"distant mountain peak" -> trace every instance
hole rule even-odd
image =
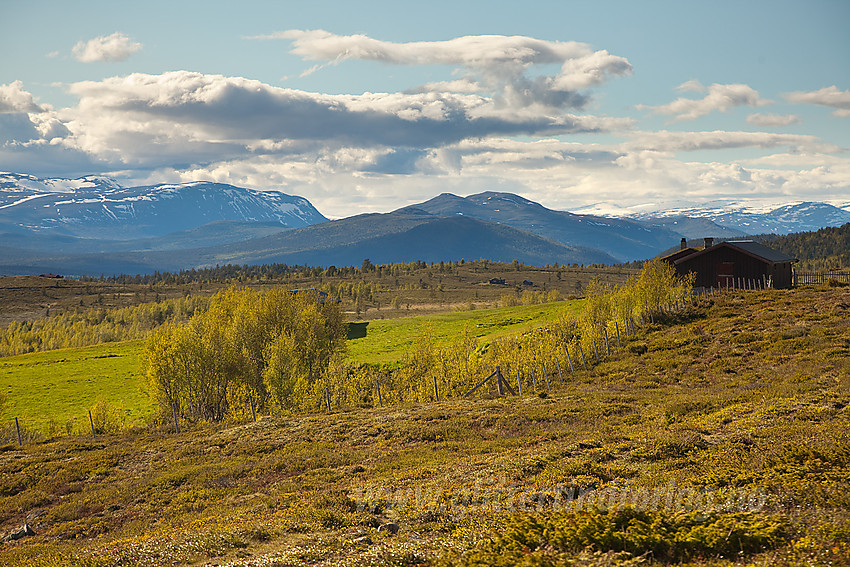
[[[409,208],[420,208],[432,214],[449,217],[463,216],[508,226],[535,234],[566,245],[600,250],[621,261],[650,257],[680,240],[681,235],[668,229],[633,220],[574,215],[568,212],[551,210],[538,203],[511,193],[488,191],[466,197],[444,194]]]
[[[545,208],[540,204],[513,193],[488,191],[477,194],[471,195],[466,198],[468,201],[473,202],[482,206],[497,206],[502,203],[508,203],[521,206],[529,206]]]
[[[254,222],[273,222],[287,228],[296,228],[327,221],[306,199],[276,191],[261,191],[208,181],[129,187],[123,187],[110,177],[91,175],[74,179],[58,178],[39,178],[27,175],[6,173],[0,175],[0,227],[8,231],[47,231],[66,235],[121,240],[156,237],[175,232],[189,230],[217,221]]]

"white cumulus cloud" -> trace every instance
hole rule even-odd
[[[586,44],[578,42],[547,41],[529,37],[492,35],[465,36],[443,41],[397,43],[379,40],[363,35],[338,35],[322,30],[286,30],[254,39],[289,39],[294,46],[291,51],[307,60],[323,61],[327,64],[337,64],[350,58],[401,65],[446,65],[458,67],[466,73],[464,80],[441,83],[440,87],[448,89],[459,88],[461,92],[469,92],[470,84],[480,86],[503,104],[515,107],[538,105],[559,108],[583,108],[590,98],[580,90],[601,85],[611,77],[632,74],[632,67],[628,60],[603,50],[595,51]],[[560,65],[560,71],[553,75],[528,76],[526,72],[532,65]],[[307,72],[313,72],[324,65],[319,63]],[[434,84],[424,86],[422,90],[433,90]]]
[[[35,101],[32,94],[23,89],[23,83],[20,81],[15,81],[5,85],[0,85],[0,113],[23,113],[40,112],[43,110]]]
[[[288,153],[309,145],[424,149],[438,147],[464,139],[501,135],[550,135],[583,132],[599,132],[631,127],[631,120],[559,113],[542,113],[527,109],[504,109],[490,98],[475,94],[441,93],[365,93],[361,95],[330,95],[276,87],[245,78],[177,71],[159,75],[139,74],[71,84],[70,92],[80,97],[78,108],[69,111],[69,122],[86,151],[126,156],[126,161],[146,160],[210,160],[216,152],[221,160],[239,155],[268,152]]]
[[[835,109],[834,114],[840,117],[850,117],[850,91],[841,91],[835,85],[823,88],[816,91],[797,91],[783,95],[789,102],[813,104],[830,107]]]
[[[771,101],[762,99],[757,91],[744,84],[713,84],[707,87],[702,86],[698,81],[691,80],[678,86],[676,90],[694,92],[706,92],[706,96],[701,99],[694,99],[681,97],[670,103],[656,106],[638,105],[639,109],[650,110],[657,114],[673,115],[676,121],[693,120],[715,111],[725,112],[734,107],[741,106],[750,106],[755,107],[771,104]]]
[[[143,47],[141,43],[135,42],[125,35],[119,32],[104,36],[100,36],[87,41],[80,41],[73,47],[72,54],[79,62],[115,62],[125,60]]]

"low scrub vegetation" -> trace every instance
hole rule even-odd
[[[69,311],[55,316],[36,319],[32,321],[11,322],[5,329],[0,329],[0,357],[27,353],[93,345],[104,343],[144,338],[153,330],[166,323],[185,322],[195,314],[206,309],[209,299],[200,295],[147,303],[136,306],[113,309],[94,307],[83,310]]]
[[[332,405],[332,411],[267,414],[254,422],[245,415],[221,423],[185,422],[179,436],[166,424],[145,430],[59,438],[0,446],[0,531],[10,535],[27,522],[34,533],[0,547],[0,565],[284,565],[533,565],[537,566],[664,565],[845,565],[850,563],[850,334],[850,288],[824,286],[785,291],[732,292],[657,313],[596,363],[544,386],[517,396],[448,399],[437,402],[398,401],[380,408],[371,403]]]
[[[670,264],[658,260],[646,263],[640,274],[618,289],[594,282],[589,288],[587,302],[577,319],[564,312],[558,320],[517,337],[504,337],[482,345],[468,326],[446,345],[437,345],[429,328],[425,327],[406,358],[390,368],[370,364],[346,365],[342,355],[345,330],[339,306],[333,302],[320,303],[315,292],[297,294],[275,289],[259,294],[247,289],[231,289],[213,297],[207,310],[196,315],[184,325],[166,324],[151,334],[146,344],[144,371],[152,393],[160,402],[163,416],[220,421],[249,405],[281,411],[298,411],[377,404],[429,401],[462,396],[497,367],[510,381],[525,379],[531,389],[550,389],[555,376],[564,381],[561,360],[573,366],[572,359],[586,367],[611,350],[609,337],[633,327],[635,318],[644,324],[663,306],[690,296],[690,282],[677,279]]]

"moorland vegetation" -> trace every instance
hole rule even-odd
[[[146,427],[98,429],[94,435],[37,435],[21,446],[11,437],[0,448],[0,527],[10,535],[24,522],[33,530],[0,547],[0,565],[123,566],[175,564],[216,565],[582,566],[671,565],[842,565],[850,558],[850,288],[839,284],[790,290],[734,291],[695,298],[664,262],[650,262],[621,286],[598,280],[586,287],[581,309],[521,334],[480,341],[471,328],[438,345],[424,328],[407,357],[392,363],[351,362],[344,357],[341,304],[316,302],[317,295],[238,286],[216,291],[200,308],[157,324],[145,344],[142,371],[160,408]],[[497,366],[510,381],[525,384],[522,395],[499,396],[492,388],[462,395]],[[179,408],[181,433],[175,433],[172,421]],[[254,401],[260,410],[256,420],[246,408]]]
[[[8,443],[0,453],[0,524],[7,534],[27,520],[35,534],[3,545],[0,564],[45,566],[226,565],[570,566],[633,565],[843,565],[850,562],[850,412],[850,287],[819,286],[791,290],[731,291],[655,315],[596,364],[551,382],[551,392],[540,382],[521,396],[458,398],[289,413],[211,423],[194,422],[178,436],[167,425],[100,436],[62,436],[25,444]]]

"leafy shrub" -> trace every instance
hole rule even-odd
[[[764,516],[752,513],[708,514],[693,512],[671,514],[638,510],[628,507],[620,509],[583,511],[532,515],[510,518],[496,528],[488,543],[470,553],[461,560],[462,565],[512,565],[520,563],[525,555],[546,549],[548,555],[573,554],[589,547],[603,551],[626,552],[635,555],[649,554],[657,560],[678,562],[698,557],[745,555],[776,547],[784,541],[788,527],[788,521],[782,516]]]
[[[116,433],[125,428],[125,422],[123,408],[109,403],[106,399],[100,398],[91,409],[91,413],[92,423],[96,434]]]

